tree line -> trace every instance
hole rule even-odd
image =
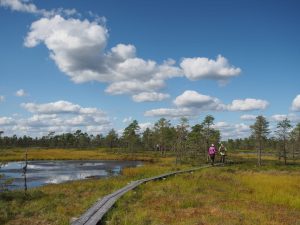
[[[96,148],[103,147],[113,149],[119,149],[129,151],[133,153],[140,150],[150,151],[157,150],[164,156],[167,152],[172,152],[176,154],[176,162],[181,160],[185,157],[189,157],[206,156],[207,149],[211,143],[219,143],[221,139],[221,134],[219,130],[214,128],[214,117],[208,114],[202,122],[190,126],[187,118],[181,118],[177,125],[172,125],[170,121],[165,118],[161,118],[156,122],[152,128],[147,128],[142,132],[137,120],[133,120],[119,135],[113,128],[105,135],[101,134],[93,135],[78,130],[73,133],[56,134],[55,132],[51,132],[47,135],[40,137],[33,138],[29,136],[19,137],[15,135],[9,137],[4,135],[6,131],[0,131],[0,148],[29,147],[52,148]],[[250,126],[251,134],[248,138],[229,139],[223,142],[229,150],[248,150],[257,151],[258,165],[261,165],[261,157],[263,153],[277,154],[279,160],[283,159],[285,163],[288,157],[295,159],[300,153],[300,122],[294,128],[287,118],[279,122],[273,135],[270,135],[271,131],[267,119],[263,116],[257,116],[255,122]]]
[[[133,120],[119,135],[116,130],[112,129],[105,135],[101,134],[93,135],[78,130],[73,133],[56,134],[55,132],[50,132],[45,136],[33,138],[25,135],[21,137],[14,135],[9,137],[4,135],[6,131],[0,131],[0,148],[30,147],[51,148],[97,148],[102,147],[114,149],[118,148],[132,152],[140,150],[150,151],[157,150],[164,156],[167,152],[175,152],[179,161],[187,153],[193,153],[194,155],[205,154],[210,142],[216,143],[220,142],[221,136],[220,131],[213,128],[214,121],[214,117],[208,114],[203,121],[193,126],[189,126],[189,121],[185,118],[181,118],[179,124],[173,126],[170,121],[165,118],[161,118],[156,122],[152,128],[147,128],[142,132],[137,120]]]
[[[242,150],[257,150],[257,164],[261,166],[262,160],[262,154],[266,153],[277,156],[279,160],[283,159],[285,164],[287,164],[287,159],[290,158],[294,160],[300,156],[300,122],[293,127],[290,120],[286,118],[278,122],[274,131],[273,135],[270,136],[271,130],[269,126],[269,122],[267,120],[264,116],[257,116],[254,124],[250,126],[251,131],[251,135],[249,137],[242,139],[241,138],[235,139],[227,139],[226,144],[229,149]]]

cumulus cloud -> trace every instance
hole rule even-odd
[[[146,102],[161,101],[166,99],[170,97],[170,95],[169,94],[153,92],[142,92],[138,94],[132,96],[133,101],[138,102]]]
[[[245,114],[240,117],[242,120],[256,120],[257,115]]]
[[[59,14],[67,16],[78,15],[79,15],[75,9],[62,9],[62,8],[50,10],[40,9],[38,9],[36,5],[27,0],[0,0],[0,6],[11,9],[13,11],[17,11],[22,12],[49,17]]]
[[[5,96],[0,95],[0,102],[6,101],[5,100]]]
[[[132,121],[133,120],[131,116],[129,117],[127,117],[122,120],[123,123],[128,123]]]
[[[23,97],[29,95],[22,89],[19,90],[14,94],[19,97]]]
[[[141,134],[143,132],[148,128],[150,128],[150,130],[153,126],[154,125],[150,122],[147,122],[143,123],[139,123],[140,129]]]
[[[243,99],[233,100],[231,104],[229,105],[228,106],[228,110],[233,111],[246,111],[257,110],[261,110],[266,109],[269,104],[266,100],[257,99],[247,98],[245,99]]]
[[[243,123],[232,124],[227,122],[221,121],[222,122],[218,122],[214,125],[213,126],[214,128],[220,130],[222,135],[222,139],[225,140],[229,138],[235,139],[238,138],[244,138],[249,136],[250,134],[250,126]]]
[[[146,111],[144,114],[145,116],[156,117],[170,117],[175,118],[184,117],[188,117],[195,116],[197,113],[198,112],[194,110],[189,108],[157,108],[159,109],[154,109]]]
[[[65,101],[56,101],[58,102],[53,102],[41,104],[31,103],[24,103],[20,105],[33,115],[26,118],[18,116],[12,117],[0,117],[0,124],[5,133],[9,135],[17,134],[20,135],[28,135],[35,136],[46,135],[49,131],[54,131],[58,133],[69,132],[74,132],[79,129],[85,132],[89,132],[94,134],[105,133],[111,128],[111,122],[107,114],[100,109],[95,108],[83,107],[77,104]]]
[[[94,21],[82,20],[72,18],[66,19],[59,15],[49,18],[43,18],[36,21],[31,25],[30,32],[28,33],[24,43],[26,47],[34,47],[43,42],[50,51],[50,56],[54,61],[60,70],[69,76],[73,82],[78,83],[93,81],[108,83],[108,86],[105,91],[110,94],[137,94],[143,92],[152,92],[162,88],[165,84],[165,79],[178,76],[181,76],[181,70],[174,65],[174,61],[168,60],[160,64],[152,60],[145,60],[136,56],[136,48],[132,45],[119,44],[106,51],[108,32],[105,26]]]
[[[271,120],[275,122],[279,122],[282,121],[286,119],[288,119],[292,122],[300,122],[300,116],[293,113],[289,113],[291,114],[275,114],[271,116]]]
[[[137,57],[136,46],[129,44],[118,44],[110,49],[106,49],[108,38],[108,30],[104,25],[96,21],[92,21],[69,18],[65,18],[60,15],[56,15],[48,18],[42,18],[32,23],[24,42],[25,47],[35,47],[42,42],[49,49],[50,57],[56,64],[61,71],[70,77],[73,82],[78,83],[93,81],[103,82],[109,84],[104,91],[112,95],[125,94],[133,95],[133,100],[137,102],[150,101],[160,101],[168,95],[158,94],[158,90],[162,89],[165,85],[165,80],[175,77],[180,77],[184,75],[191,80],[195,80],[205,78],[212,78],[221,81],[228,80],[230,77],[239,75],[241,70],[230,65],[227,59],[222,56],[218,56],[216,60],[212,60],[205,58],[184,58],[180,64],[180,67],[176,66],[176,61],[172,59],[168,59],[160,64],[153,60],[147,60]],[[146,94],[142,92],[148,92],[153,94]]]
[[[14,11],[17,11],[31,13],[38,13],[39,11],[35,5],[34,4],[19,0],[0,0],[0,6],[6,7],[9,8]]]
[[[230,65],[228,61],[224,56],[218,55],[219,56],[215,59],[217,60],[209,59],[204,57],[188,58],[184,58],[180,64],[180,65],[183,70],[186,77],[191,80],[208,79],[212,79],[222,81],[227,80],[232,77],[240,75],[241,71],[241,69]]]
[[[6,125],[10,125],[14,124],[14,122],[13,118],[9,117],[0,117],[0,125],[2,126]]]
[[[230,104],[228,105],[223,104],[219,99],[214,97],[202,94],[192,90],[186,90],[182,95],[177,96],[173,102],[176,108],[161,108],[149,110],[144,113],[145,116],[170,117],[189,117],[198,116],[200,113],[208,111],[248,111],[262,109],[267,108],[268,102],[264,100],[255,99],[235,100]],[[244,115],[244,120],[246,117]],[[249,120],[249,114],[248,117]]]
[[[300,95],[297,95],[294,100],[293,100],[291,109],[294,111],[300,111]]]
[[[22,103],[21,106],[27,110],[32,113],[45,114],[59,114],[64,113],[83,114],[98,114],[102,115],[106,114],[102,111],[96,108],[89,108],[81,107],[80,105],[71,103],[71,102],[61,100],[59,101],[42,104],[30,103]]]
[[[220,101],[220,100],[214,97],[209,96],[201,94],[195,91],[189,90],[188,90],[179,96],[174,100],[174,104],[178,107],[196,108],[203,111],[214,110],[219,111],[217,110],[222,110],[226,107]]]

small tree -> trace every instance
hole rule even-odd
[[[207,151],[209,147],[210,143],[211,140],[210,140],[212,133],[212,125],[214,125],[214,117],[211,115],[207,115],[204,119],[204,121],[202,123],[203,128],[206,142],[206,145],[205,154],[208,158]]]
[[[256,118],[256,122],[252,125],[250,127],[252,131],[252,135],[254,138],[256,142],[257,148],[257,155],[258,160],[257,162],[260,167],[261,165],[261,157],[263,145],[263,142],[267,139],[267,135],[270,133],[269,128],[269,123],[264,116],[257,116]]]
[[[293,143],[292,142],[293,146],[293,159],[295,158],[295,154],[298,153],[299,155],[300,149],[300,123],[298,123],[291,133],[291,139]]]
[[[133,152],[136,148],[136,147],[139,142],[139,134],[140,126],[138,124],[137,120],[133,120],[133,122],[128,125],[124,130],[123,134],[123,138],[125,141],[129,150],[131,150]]]
[[[188,123],[188,119],[183,117],[183,118],[180,119],[180,123],[177,127],[176,130],[177,136],[177,140],[176,157],[176,164],[177,164],[179,160],[181,163],[183,153],[187,152],[186,151],[186,147],[188,134],[188,130],[189,126]]]
[[[171,130],[171,125],[170,121],[165,119],[166,118],[160,118],[154,125],[154,135],[162,155],[166,155],[165,154],[168,142],[168,139],[171,134],[170,128]]]
[[[278,137],[280,141],[282,141],[282,148],[284,160],[285,166],[287,163],[287,152],[286,145],[289,138],[290,132],[290,130],[292,127],[290,120],[286,118],[286,119],[283,120],[279,122],[278,121],[277,128],[276,132]],[[281,150],[279,153],[279,160],[280,160],[282,155],[281,154]]]
[[[118,140],[118,135],[114,129],[111,129],[107,135],[104,140],[107,146],[109,146],[112,151],[113,148],[114,146],[115,148]]]

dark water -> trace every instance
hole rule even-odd
[[[70,160],[66,161],[29,161],[28,164],[26,174],[26,184],[28,188],[36,187],[48,184],[55,184],[73,180],[78,180],[92,178],[100,178],[119,175],[123,168],[130,167],[134,167],[141,166],[141,162],[135,161],[123,161],[101,160]],[[8,186],[8,189],[21,189],[25,187],[25,176],[22,169],[25,165],[25,162],[9,162],[8,164],[2,165],[0,169],[0,173],[5,175],[0,182],[2,183],[4,179],[8,179],[12,178],[13,182]]]

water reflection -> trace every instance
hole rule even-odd
[[[124,167],[133,167],[140,166],[142,163],[135,161],[87,161],[74,160],[70,161],[29,161],[26,170],[25,174],[23,168],[25,164],[24,162],[11,162],[4,165],[0,168],[0,174],[4,174],[6,176],[1,179],[8,179],[13,178],[14,180],[12,184],[7,188],[11,189],[30,188],[39,186],[47,184],[55,184],[64,182],[68,181],[92,178],[99,178],[118,175]],[[26,181],[25,184],[26,187],[24,187],[24,181]]]

